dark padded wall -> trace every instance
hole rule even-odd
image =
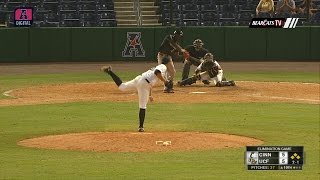
[[[266,45],[267,47],[266,40],[266,29],[251,29],[244,27],[240,27],[236,28],[225,28],[225,50],[226,54],[225,58],[228,59],[239,60],[257,60],[266,59],[267,54],[266,52],[267,50]]]
[[[117,27],[118,28],[17,28],[6,28],[0,29],[0,62],[53,62],[64,61],[75,62],[84,61],[88,62],[93,61],[110,61],[114,60],[135,61],[140,60],[156,62],[156,58],[159,47],[164,37],[168,34],[172,34],[176,27],[123,28]],[[213,52],[216,58],[226,61],[261,61],[265,60],[282,61],[320,61],[320,55],[319,47],[320,37],[320,27],[299,27],[295,29],[250,29],[246,27],[183,27],[184,37],[181,43],[183,47],[192,44],[195,38],[201,38],[204,42],[206,48]],[[141,34],[140,41],[145,52],[145,57],[123,57],[122,53],[128,40],[127,34],[131,32]]]
[[[71,29],[69,28],[32,28],[29,30],[30,34],[30,38],[29,42],[30,50],[30,60],[33,61],[41,62],[46,61],[66,61],[71,60]]]
[[[313,60],[320,60],[320,27],[311,27],[310,29],[311,33],[309,34],[311,34],[310,49],[310,55]]]
[[[268,29],[267,38],[266,36],[267,46],[267,55],[268,59],[283,60],[302,60],[311,59],[310,56],[310,28],[308,27],[297,27],[299,28],[291,29]]]
[[[71,32],[72,37],[71,38],[71,46],[71,52],[72,60],[75,61],[86,61],[99,60],[112,59],[113,57],[112,51],[113,47],[113,29],[111,28],[73,28]]]
[[[29,29],[25,28],[21,29],[0,29],[0,62],[8,62],[12,61],[21,62],[28,60],[26,59],[29,55],[29,45],[28,47],[29,41]]]

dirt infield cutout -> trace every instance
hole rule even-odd
[[[196,84],[191,86],[181,87],[175,87],[175,94],[166,94],[162,93],[162,85],[160,84],[153,88],[153,96],[156,103],[212,103],[216,102],[220,103],[227,102],[292,102],[299,103],[320,104],[320,84],[314,83],[261,82],[255,82],[244,81],[240,82],[236,82],[238,86],[230,87],[220,87],[205,86],[202,84]],[[18,105],[41,104],[66,103],[69,102],[94,101],[133,102],[137,102],[137,95],[134,91],[124,92],[119,91],[114,83],[108,82],[100,82],[98,83],[84,83],[62,84],[30,87],[12,90],[7,92],[7,95],[16,98],[4,99],[0,99],[0,106],[13,106]]]
[[[17,144],[22,146],[36,148],[55,149],[66,150],[81,151],[112,152],[150,152],[173,151],[181,151],[204,150],[230,148],[234,148],[257,145],[261,145],[263,141],[257,139],[241,136],[213,133],[187,132],[152,132],[146,133],[124,132],[90,132],[86,133],[79,133],[58,135],[54,135],[22,140]]]

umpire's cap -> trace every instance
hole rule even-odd
[[[176,36],[183,36],[183,34],[182,30],[175,30],[173,34],[174,36],[178,35]]]
[[[203,41],[200,39],[195,39],[193,43],[193,46],[196,47],[200,47],[204,45]]]
[[[166,56],[163,56],[162,60],[162,64],[165,64],[166,65],[170,60],[169,56],[165,55]]]

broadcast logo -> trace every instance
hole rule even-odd
[[[249,28],[295,28],[298,22],[299,18],[253,18],[249,26]]]
[[[22,27],[28,27],[32,25],[33,21],[33,9],[30,7],[19,7],[15,9],[14,14],[14,22],[15,26]]]

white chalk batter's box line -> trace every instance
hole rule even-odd
[[[3,91],[3,95],[7,97],[9,97],[16,98],[13,96],[9,94],[11,93],[15,90],[9,90],[4,92]]]
[[[309,99],[297,98],[282,97],[280,96],[267,96],[255,94],[251,94],[253,95],[248,95],[246,96],[253,97],[264,98],[279,99],[291,100],[304,101],[316,102],[320,102],[320,100]]]
[[[172,142],[170,141],[156,141],[156,145],[166,145],[164,146],[172,145]]]
[[[238,82],[247,82],[262,83],[276,83],[291,84],[299,84],[314,85],[320,85],[319,83],[310,83],[296,82],[288,82],[282,81],[284,82],[269,81],[235,81]]]

